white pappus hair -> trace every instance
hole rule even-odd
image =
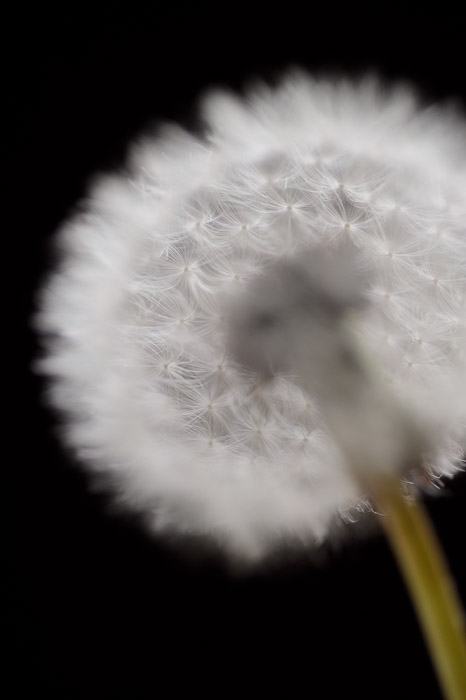
[[[363,305],[350,322],[354,334],[381,369],[387,387],[435,428],[435,451],[423,466],[430,478],[453,474],[460,462],[466,434],[466,129],[461,117],[445,107],[420,105],[409,86],[387,87],[375,78],[316,80],[296,69],[285,74],[276,88],[257,83],[244,97],[216,89],[202,99],[201,111],[207,125],[205,135],[195,135],[169,124],[133,144],[126,172],[96,177],[80,212],[64,223],[58,236],[62,259],[42,288],[37,323],[45,350],[38,367],[48,378],[51,400],[65,418],[64,440],[94,473],[107,477],[118,499],[145,513],[150,528],[212,536],[229,550],[257,558],[288,537],[317,542],[327,537],[336,516],[348,517],[365,499],[348,470],[314,396],[306,393],[289,372],[276,372],[270,382],[238,358],[231,348],[231,330],[225,308],[280,261],[299,259],[320,248],[340,259],[350,255],[361,273]]]

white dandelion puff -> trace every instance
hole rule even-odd
[[[50,399],[67,420],[63,437],[93,472],[106,477],[120,499],[146,513],[151,529],[203,534],[246,556],[259,557],[288,537],[317,543],[328,536],[338,518],[349,520],[368,505],[367,496],[352,476],[324,410],[325,381],[314,391],[296,375],[296,367],[277,364],[270,379],[263,380],[263,358],[283,358],[293,343],[304,343],[312,359],[312,338],[299,335],[287,317],[287,334],[276,320],[294,293],[291,287],[279,294],[269,283],[284,261],[309,260],[314,275],[322,249],[325,260],[348,261],[360,280],[356,292],[342,266],[322,268],[318,282],[332,314],[338,306],[355,308],[345,322],[373,364],[380,368],[380,391],[388,406],[402,406],[418,420],[420,432],[434,429],[435,448],[426,453],[423,468],[434,479],[456,472],[466,440],[466,199],[466,129],[463,119],[446,108],[421,106],[408,86],[388,88],[376,80],[314,80],[298,71],[286,74],[276,88],[258,84],[243,97],[215,89],[202,100],[201,109],[207,128],[203,137],[171,125],[139,140],[131,150],[127,173],[99,177],[92,185],[83,210],[64,223],[58,237],[62,258],[42,290],[37,323],[46,348],[38,366],[49,378]],[[231,307],[250,297],[260,280],[270,292],[260,322],[260,364],[254,360],[254,334],[232,337]],[[377,415],[364,416],[380,439],[371,443],[370,457],[385,470],[400,464],[402,446],[394,435],[380,430]],[[335,336],[320,325],[323,352],[335,353]],[[351,435],[352,450],[360,457],[365,435]]]

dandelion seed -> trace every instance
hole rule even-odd
[[[305,260],[323,248],[327,260],[351,260],[362,286],[355,296],[343,270],[320,281],[328,297],[327,314],[339,314],[342,295],[353,310],[345,323],[380,368],[386,386],[425,425],[432,426],[437,448],[426,457],[425,470],[433,479],[456,472],[465,443],[466,323],[465,124],[449,112],[424,110],[405,87],[385,88],[373,79],[357,83],[317,81],[298,72],[287,74],[277,88],[257,87],[244,99],[213,90],[201,106],[209,134],[199,138],[173,126],[132,146],[129,174],[103,176],[93,185],[86,212],[64,223],[60,236],[62,262],[44,286],[37,323],[46,348],[39,367],[49,378],[51,399],[67,420],[63,438],[98,475],[107,474],[113,491],[146,510],[152,529],[197,533],[217,539],[226,549],[259,559],[286,536],[315,543],[332,534],[334,522],[368,508],[367,496],[349,472],[334,436],[319,408],[321,397],[305,396],[299,377],[272,361],[288,350],[293,338],[280,332],[284,302],[271,291],[267,315],[262,317],[263,359],[273,350],[267,383],[259,381],[264,369],[242,360],[251,352],[250,338],[238,350],[231,341],[229,307],[259,280],[266,282],[283,261]],[[388,434],[372,451],[382,469],[389,469],[395,449]]]

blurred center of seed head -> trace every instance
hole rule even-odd
[[[365,305],[364,287],[367,276],[358,272],[352,258],[327,255],[324,251],[318,250],[294,260],[279,261],[265,270],[229,308],[229,345],[236,360],[263,378],[272,380],[275,375],[285,373],[316,401],[348,465],[354,473],[365,476],[374,471],[391,472],[409,469],[419,464],[420,454],[427,449],[426,431],[412,411],[398,401],[383,381],[380,369],[366,356],[348,322],[352,312],[362,310]]]
[[[349,311],[364,306],[363,280],[349,259],[327,255],[319,249],[300,258],[280,261],[267,268],[248,288],[242,297],[229,307],[230,346],[236,359],[246,366],[269,378],[280,372],[296,372],[305,356],[306,368],[306,383],[311,383],[315,392],[325,378],[326,370],[336,364],[351,365],[352,371],[361,372],[360,367],[344,327],[344,321]]]

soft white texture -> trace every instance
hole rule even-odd
[[[95,472],[108,478],[118,499],[145,513],[151,528],[212,536],[232,551],[258,557],[286,538],[318,542],[327,536],[336,516],[348,517],[364,503],[314,402],[285,374],[265,383],[236,361],[229,350],[222,305],[277,260],[297,256],[317,245],[342,252],[348,240],[358,252],[360,268],[370,272],[364,293],[369,305],[354,321],[354,330],[396,393],[435,425],[438,452],[425,469],[432,477],[453,474],[461,456],[466,434],[466,306],[466,129],[461,117],[443,107],[420,107],[408,86],[387,89],[375,79],[315,81],[299,71],[292,71],[274,89],[257,83],[244,98],[218,90],[204,97],[201,108],[208,134],[196,137],[175,126],[164,126],[132,147],[127,172],[96,178],[80,213],[65,223],[58,237],[62,261],[43,289],[38,323],[47,348],[40,369],[50,376],[51,401],[65,416],[64,438]]]

